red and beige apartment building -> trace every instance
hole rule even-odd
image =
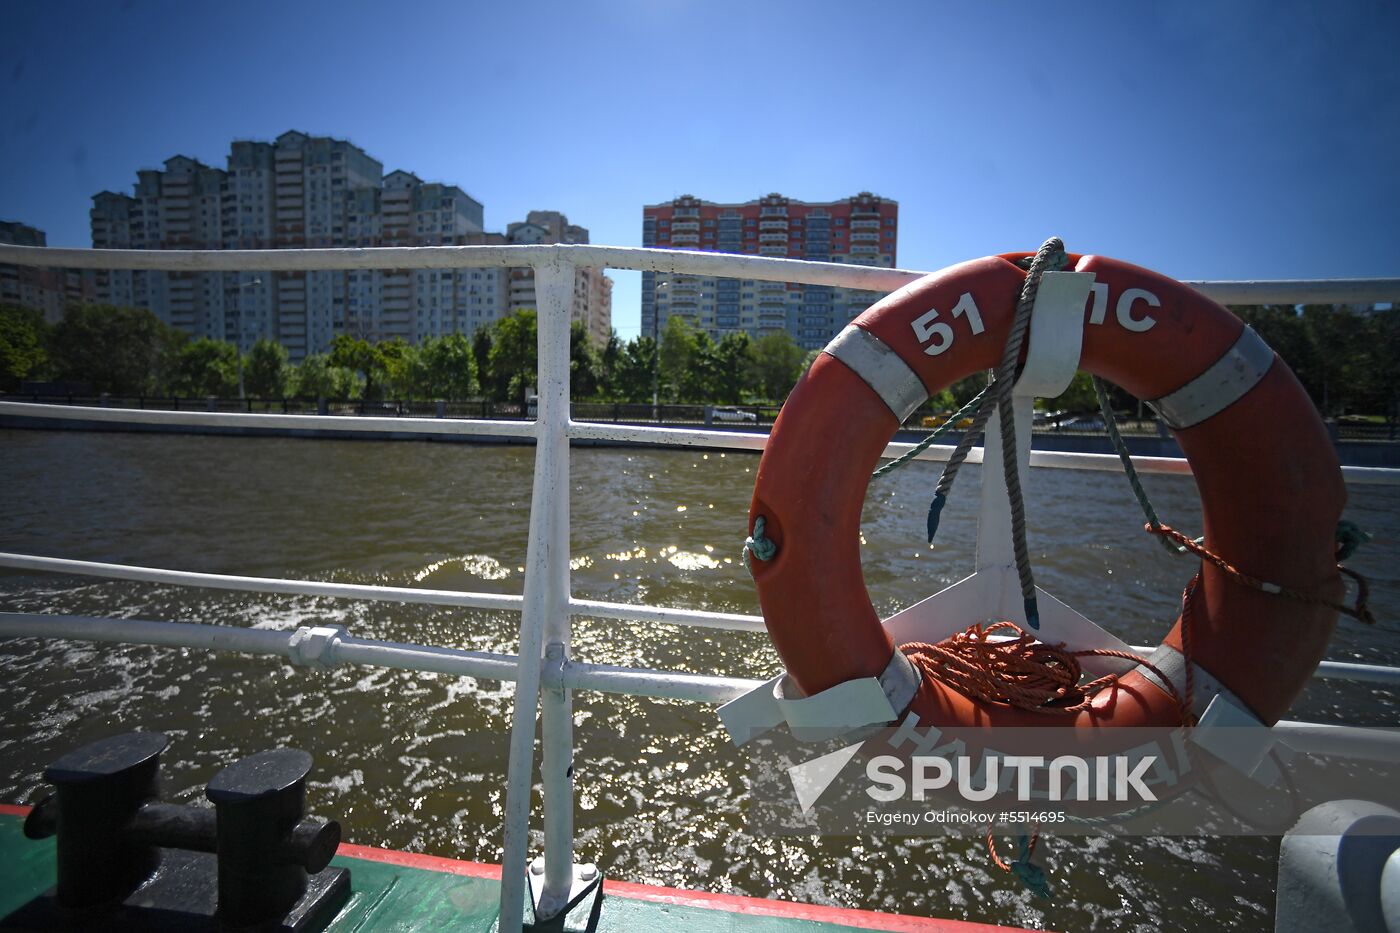
[[[647,205],[643,207],[643,245],[887,267],[895,266],[899,203],[864,191],[838,202],[804,202],[774,193],[746,203],[721,204],[685,195],[663,204]],[[744,331],[755,337],[774,331],[787,331],[803,348],[814,349],[822,347],[854,317],[881,297],[881,293],[828,287],[652,272],[643,272],[641,334],[654,337],[663,331],[670,316],[680,316],[717,339],[729,332]]]

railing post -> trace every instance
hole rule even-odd
[[[569,480],[568,457],[569,388],[569,313],[575,278],[574,266],[558,255],[535,265],[538,314],[538,392],[534,478],[520,636],[519,667],[512,719],[506,802],[499,930],[515,933],[522,925],[536,715],[540,699],[541,671],[546,645],[556,666],[566,663],[570,638],[569,600]],[[545,824],[545,886],[536,909],[537,920],[552,917],[565,905],[573,885],[572,718],[570,690],[551,688],[545,691],[542,741]]]

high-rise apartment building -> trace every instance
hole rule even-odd
[[[104,192],[94,197],[91,219],[94,248],[237,249],[460,245],[483,237],[483,206],[456,186],[425,182],[406,170],[384,175],[382,164],[349,142],[291,131],[270,142],[234,141],[225,169],[212,168],[183,155],[167,160],[163,170],[141,170],[132,195]],[[151,308],[162,320],[191,334],[232,341],[245,350],[264,335],[284,344],[294,362],[327,348],[336,333],[349,333],[377,340],[399,337],[410,342],[454,332],[467,333],[499,316],[505,304],[505,269],[197,273],[102,271],[96,278],[99,300]]]
[[[571,310],[571,320],[583,322],[595,342],[605,345],[611,333],[611,302],[612,280],[597,267],[577,267]],[[566,216],[557,211],[529,211],[525,221],[509,223],[504,242],[517,245],[536,244],[588,244],[590,232],[584,227],[570,224]],[[509,269],[508,311],[536,307],[534,271],[530,266]]]
[[[774,194],[742,204],[717,204],[686,195],[664,204],[643,207],[643,245],[891,267],[895,266],[898,217],[898,202],[864,192],[838,202],[805,202]],[[650,272],[642,273],[642,334],[659,335],[671,315],[679,315],[717,339],[727,332],[744,331],[755,337],[785,329],[803,348],[821,348],[854,317],[881,297],[881,293],[829,287]]]
[[[61,319],[66,305],[92,300],[95,278],[84,271],[55,268],[28,267],[0,264],[0,303],[18,305],[42,312],[47,322],[54,323]],[[47,245],[45,232],[23,223],[0,221],[0,244],[42,247]]]

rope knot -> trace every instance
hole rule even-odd
[[[1046,874],[1042,868],[1031,861],[1039,836],[1038,832],[1028,836],[1021,834],[1018,839],[1020,851],[1019,856],[1009,864],[998,855],[993,829],[988,828],[986,840],[990,856],[997,867],[1016,876],[1021,883],[1037,897],[1048,900],[1051,896],[1051,892]]]
[[[754,518],[753,533],[746,538],[743,548],[741,558],[743,565],[752,575],[751,556],[765,562],[773,559],[778,553],[778,544],[765,536],[766,518],[760,515]]]

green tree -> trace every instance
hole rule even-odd
[[[694,337],[694,347],[682,380],[682,397],[684,401],[707,403],[716,400],[721,392],[722,374],[722,362],[718,355],[718,347],[707,332],[697,330]]]
[[[490,367],[490,353],[493,342],[492,329],[486,326],[479,326],[472,335],[472,351],[479,390],[482,394],[488,394],[493,382],[493,378]]]
[[[989,381],[985,372],[978,372],[954,383],[948,387],[951,397],[951,404],[947,407],[959,408],[967,403],[986,387]]]
[[[0,305],[0,390],[9,391],[17,390],[25,379],[38,374],[49,359],[45,344],[48,338],[48,329],[40,311],[15,305]]]
[[[283,398],[287,395],[294,373],[288,362],[288,352],[280,343],[264,337],[254,343],[244,361],[244,389],[249,396],[261,399]]]
[[[418,348],[397,337],[372,345],[376,363],[379,369],[381,385],[388,394],[396,398],[414,398],[414,381],[418,363]]]
[[[171,330],[148,310],[102,305],[74,305],[67,309],[63,318],[50,332],[49,354],[54,377],[65,381],[88,384],[94,391],[123,395],[148,395],[156,392],[176,350],[183,342],[183,336]]]
[[[650,402],[653,394],[658,362],[657,343],[649,336],[642,336],[627,343],[618,361],[615,375],[617,395],[623,400],[630,403]]]
[[[599,355],[599,393],[609,399],[616,399],[622,396],[620,377],[626,348],[614,329]]]
[[[708,400],[729,405],[738,404],[757,387],[757,375],[752,341],[746,331],[728,332],[721,339],[714,350],[715,374],[712,394]]]
[[[1358,315],[1348,309],[1322,305],[1311,305],[1303,307],[1302,322],[1312,348],[1309,361],[1298,374],[1325,418],[1347,412],[1352,394],[1361,377],[1359,365],[1365,354],[1365,329]]]
[[[168,381],[167,387],[174,395],[198,397],[213,396],[223,398],[235,396],[237,392],[239,357],[237,348],[231,343],[201,337],[184,342],[175,354]]]
[[[449,400],[459,400],[473,397],[477,393],[476,364],[471,340],[461,334],[455,333],[425,340],[417,350],[411,394],[417,398],[435,398]]]
[[[675,315],[668,317],[660,339],[659,352],[660,381],[662,393],[671,400],[679,400],[686,387],[686,376],[698,347],[698,331],[683,317]]]
[[[786,331],[772,331],[759,338],[753,346],[758,389],[764,398],[773,401],[782,401],[792,389],[802,372],[802,365],[805,353]]]
[[[384,355],[366,339],[339,333],[332,339],[329,355],[329,365],[348,369],[360,375],[363,380],[362,398],[368,400],[380,398],[385,374]]]
[[[1400,419],[1400,309],[1393,307],[1389,310],[1372,313],[1366,320],[1365,353],[1359,376],[1360,392],[1359,408],[1367,413],[1384,414],[1392,424]]]
[[[1048,400],[1046,404],[1051,407],[1073,412],[1089,412],[1098,410],[1097,396],[1093,387],[1091,375],[1084,371],[1077,371],[1064,391],[1052,400]],[[959,405],[964,404],[971,398],[970,394],[968,399],[962,400]],[[979,386],[972,394],[982,390]]]
[[[300,366],[296,367],[291,382],[294,396],[305,398],[349,399],[359,392],[359,383],[355,372],[348,368],[334,365],[328,354],[314,354],[305,358]]]
[[[601,363],[598,354],[586,325],[581,321],[572,321],[570,329],[570,396],[577,399],[587,399],[596,397],[599,393],[601,384]]]
[[[536,384],[537,362],[537,318],[534,309],[522,309],[494,323],[489,363],[493,381],[492,390],[494,399],[502,401],[516,397],[525,403],[527,390]]]

